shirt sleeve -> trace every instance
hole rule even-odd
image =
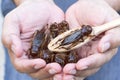
[[[1,4],[1,8],[3,16],[4,16],[8,13],[15,8],[16,8],[16,6],[14,2],[12,1],[14,0],[2,0]]]

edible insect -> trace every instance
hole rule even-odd
[[[78,43],[83,42],[85,42],[83,41],[87,38],[85,37],[89,37],[92,35],[90,35],[92,31],[92,30],[91,26],[87,25],[83,25],[82,28],[83,29],[79,29],[75,31],[70,35],[65,37],[63,41],[62,41],[60,46],[62,46],[70,44],[70,46],[66,48],[64,47],[62,48],[66,49],[70,49],[72,47],[76,46]]]
[[[28,57],[31,58],[31,57],[34,58],[39,57],[38,51],[39,53],[40,48],[43,48],[44,47],[45,49],[46,45],[45,47],[46,43],[45,45],[46,40],[46,36],[47,37],[44,32],[45,31],[44,27],[41,31],[37,30],[35,32],[33,36],[33,41],[32,39],[31,47],[28,52]]]
[[[83,24],[82,29],[79,29],[74,32],[73,33],[73,34],[66,37],[64,37],[66,38],[62,41],[61,46],[63,45],[67,45],[71,43],[80,42],[78,41],[83,42],[84,41],[84,37],[86,37],[90,36],[91,32],[92,32],[92,30],[91,26],[87,25],[86,26],[84,25]]]
[[[78,53],[74,50],[75,51],[63,52],[53,52],[48,49],[47,46],[50,41],[51,40],[53,39],[62,33],[68,30],[69,30],[69,26],[67,22],[66,21],[62,21],[62,22],[58,24],[59,23],[54,22],[56,23],[51,24],[47,31],[48,31],[48,34],[45,30],[45,28],[43,28],[43,29],[39,31],[38,29],[34,34],[32,42],[31,47],[28,52],[29,52],[28,57],[31,58],[40,58],[45,60],[47,64],[48,63],[55,62],[59,63],[62,67],[66,65],[68,63],[74,63],[78,61],[79,60],[77,54]]]
[[[51,43],[48,44],[48,48],[50,51],[61,52],[65,52],[73,50],[78,48],[82,46],[90,41],[100,34],[110,29],[120,26],[120,19],[115,19],[117,20],[114,20],[105,24],[99,26],[95,26],[93,27],[92,25],[92,27],[88,25],[84,25],[83,24],[82,29],[78,28],[69,30],[59,35],[49,42]]]

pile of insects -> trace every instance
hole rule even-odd
[[[58,63],[62,66],[64,66],[68,63],[75,63],[81,58],[78,55],[77,51],[75,50],[70,51],[66,52],[53,52],[48,49],[48,47],[47,47],[50,41],[62,33],[68,30],[69,30],[69,24],[65,21],[61,21],[63,22],[57,23],[56,22],[52,24],[48,27],[47,28],[46,30],[45,27],[43,29],[35,31],[34,35],[33,33],[33,38],[31,42],[31,47],[28,51],[28,57],[31,59],[40,58],[45,60],[47,64],[48,63],[56,62]],[[71,44],[72,42],[73,47],[75,42],[75,45],[78,41],[82,41],[80,42],[84,41],[83,35],[84,37],[84,35],[87,36],[91,33],[92,30],[91,30],[90,26],[87,25],[87,26],[84,25],[81,30],[77,31],[72,34],[68,36],[63,40],[61,45]]]

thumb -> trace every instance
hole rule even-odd
[[[17,16],[11,12],[7,15],[6,16],[4,20],[3,28],[2,37],[2,41],[4,45],[5,46],[6,46],[8,50],[12,50],[14,54],[18,57],[22,56],[23,50],[21,41],[19,35],[20,37],[20,32],[18,20]]]
[[[11,39],[11,49],[14,54],[18,57],[21,57],[23,52],[22,43],[19,37],[15,35],[12,34],[10,37]]]
[[[79,27],[80,26],[79,22],[76,17],[75,11],[74,10],[74,6],[71,6],[66,12],[65,17],[67,22],[69,23],[70,29]]]
[[[105,36],[101,39],[98,46],[100,46],[98,48],[100,52],[104,52],[108,50],[108,49],[112,49],[120,46],[120,36],[119,38],[120,34],[120,27],[119,27],[112,29],[106,32]]]
[[[105,34],[100,41],[98,47],[98,51],[103,52],[107,51],[109,49],[113,49],[120,46],[120,36],[119,38],[120,34],[120,26],[117,27],[112,29],[111,29],[105,32]],[[108,22],[118,18],[120,18],[119,14],[113,11],[113,12],[110,13],[112,14],[107,15],[107,17],[105,21],[106,22]]]

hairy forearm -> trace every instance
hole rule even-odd
[[[105,0],[109,5],[117,11],[119,11],[120,9],[120,0]]]

